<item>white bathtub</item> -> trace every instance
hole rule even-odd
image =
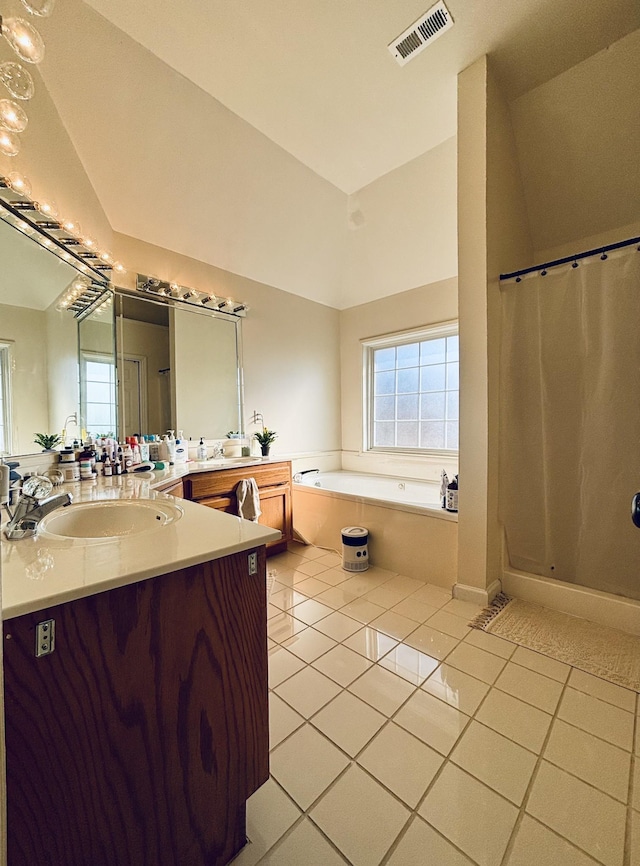
[[[304,540],[319,546],[341,550],[340,528],[349,525],[363,525],[369,530],[369,552],[371,564],[404,575],[448,587],[455,583],[457,571],[457,515],[441,509],[439,483],[343,471],[304,474],[294,485],[294,528]]]

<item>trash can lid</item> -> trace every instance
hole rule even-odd
[[[350,538],[360,538],[368,536],[368,529],[363,527],[353,526],[344,527],[341,531],[341,534]]]

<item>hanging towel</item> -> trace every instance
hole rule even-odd
[[[245,519],[257,522],[261,513],[259,493],[257,484],[254,478],[250,478],[241,480],[236,487],[236,493],[238,508],[238,515]]]

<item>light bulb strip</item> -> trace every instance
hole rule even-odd
[[[247,304],[188,287],[162,280],[156,277],[138,274],[136,284],[136,290],[141,293],[150,294],[157,298],[158,302],[168,304],[181,304],[202,309],[208,309],[215,314],[220,314],[234,318],[246,317],[249,308]]]

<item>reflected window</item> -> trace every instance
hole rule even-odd
[[[458,397],[459,343],[457,323],[453,322],[424,329],[396,334],[363,342],[365,386],[365,450],[458,453]]]
[[[81,414],[87,431],[95,435],[115,435],[116,425],[116,374],[115,365],[112,358],[106,355],[84,351],[81,354],[82,369],[80,378],[81,384]]]
[[[0,453],[12,454],[12,438],[11,433],[12,429],[11,406],[11,344],[7,342],[0,342]]]

